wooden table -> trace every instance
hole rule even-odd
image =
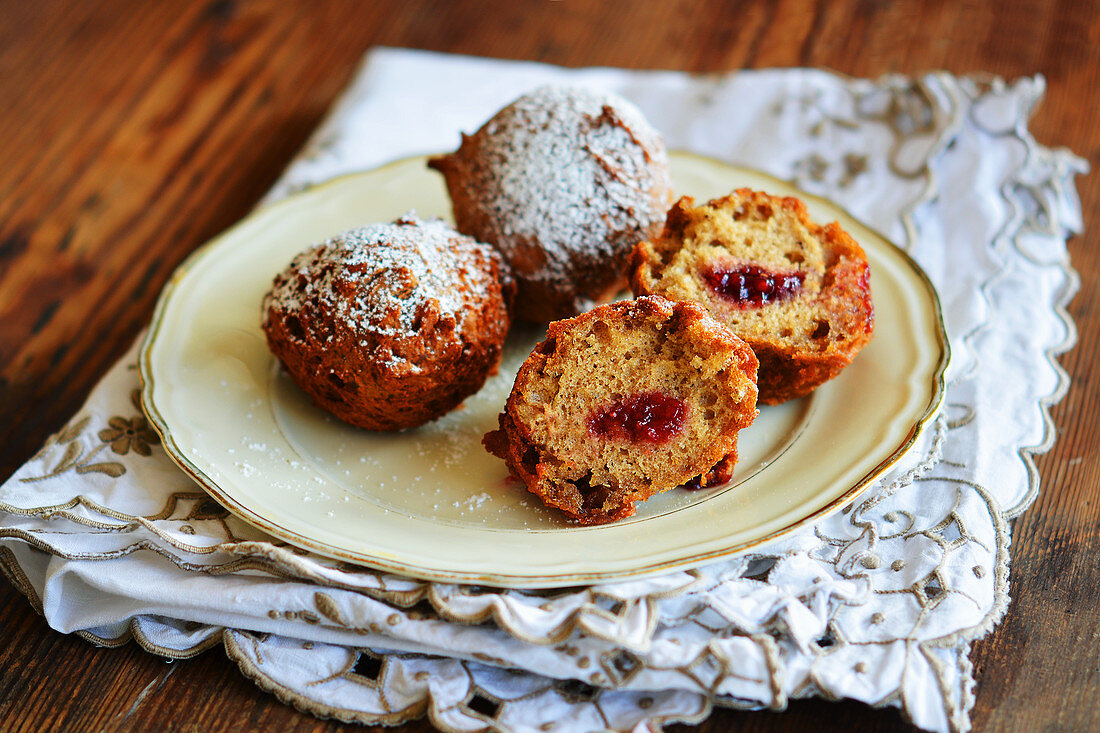
[[[773,66],[826,66],[858,77],[936,69],[1046,75],[1050,91],[1031,127],[1042,143],[1068,146],[1097,164],[1100,128],[1095,119],[1100,84],[1100,7],[1083,3],[866,2],[609,2],[547,1],[291,2],[0,0],[0,477],[7,477],[62,425],[146,323],[161,285],[188,252],[244,215],[275,180],[348,80],[363,52],[377,44],[558,63],[710,71]],[[1013,533],[1012,605],[1000,628],[973,648],[979,686],[973,718],[976,730],[1100,730],[1100,457],[1095,436],[1098,410],[1096,275],[1100,261],[1095,225],[1100,190],[1094,175],[1079,181],[1089,232],[1069,244],[1083,287],[1070,309],[1080,330],[1081,345],[1061,360],[1075,382],[1052,415],[1061,433],[1054,450],[1038,460],[1044,484],[1037,503],[1016,522]],[[13,587],[0,580],[0,726],[6,730],[336,730],[339,725],[303,715],[261,692],[216,650],[191,661],[167,663],[132,646],[103,650],[52,631]],[[892,730],[902,725],[900,714],[851,703],[797,702],[785,714],[717,712],[703,730]],[[423,721],[403,730],[431,730]]]

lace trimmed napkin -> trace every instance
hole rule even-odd
[[[416,581],[320,558],[265,536],[223,511],[170,462],[141,413],[134,349],[108,373],[73,420],[0,488],[0,568],[55,628],[109,646],[134,640],[153,653],[183,659],[218,644],[263,688],[306,711],[347,721],[395,723],[427,714],[443,730],[619,730],[706,718],[714,706],[782,709],[790,698],[821,696],[897,706],[918,726],[933,730],[968,730],[974,682],[967,649],[1002,616],[1008,597],[1008,523],[1034,500],[1039,484],[1031,456],[1050,448],[1055,434],[1046,409],[1064,395],[1069,380],[1053,358],[1073,345],[1076,331],[1064,308],[1077,287],[1064,242],[1082,226],[1073,178],[1086,164],[1068,151],[1040,147],[1027,131],[1028,117],[1043,93],[1044,81],[934,75],[861,80],[801,69],[709,75],[600,69],[571,69],[380,48],[368,56],[352,87],[268,200],[327,178],[412,154],[448,150],[502,105],[539,84],[560,82],[616,91],[636,102],[670,145],[765,171],[836,201],[904,247],[925,268],[941,294],[953,351],[945,409],[905,462],[844,512],[745,556],[653,579],[552,591],[511,591]]]

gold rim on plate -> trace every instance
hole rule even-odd
[[[296,252],[337,232],[372,221],[389,221],[414,207],[420,215],[449,217],[449,203],[440,178],[425,167],[425,157],[403,159],[371,171],[336,178],[261,208],[193,253],[174,273],[161,295],[139,355],[143,407],[170,457],[224,506],[245,521],[282,540],[329,557],[422,579],[510,587],[558,587],[628,579],[696,566],[756,547],[840,509],[899,461],[925,429],[942,403],[949,348],[938,297],[926,275],[906,253],[835,205],[767,175],[691,154],[672,155],[677,190],[706,199],[744,185],[804,199],[815,221],[838,220],[863,245],[871,262],[877,321],[875,338],[843,373],[809,397],[763,410],[756,424],[740,433],[738,470],[731,485],[706,492],[670,491],[641,504],[636,518],[591,528],[570,524],[506,479],[506,467],[480,449],[480,434],[493,426],[517,367],[541,333],[519,333],[510,338],[501,372],[462,408],[426,427],[392,436],[348,427],[317,410],[287,379],[268,352],[259,326],[262,295]]]

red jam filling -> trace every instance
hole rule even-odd
[[[681,400],[666,394],[655,391],[635,394],[610,404],[590,414],[587,421],[589,432],[595,436],[634,443],[655,444],[666,442],[682,430],[687,412],[686,404]]]
[[[800,272],[783,273],[770,271],[755,265],[744,265],[732,268],[717,266],[704,271],[702,275],[708,286],[718,295],[742,308],[758,307],[793,297],[801,291],[805,275]]]

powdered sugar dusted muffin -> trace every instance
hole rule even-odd
[[[510,321],[506,307],[512,287],[498,252],[440,223],[405,216],[390,224],[376,224],[348,231],[300,253],[276,279],[263,304],[263,326],[269,345],[296,383],[320,406],[348,423],[369,429],[391,431],[417,426],[444,415],[480,388],[499,362]]]
[[[872,336],[874,322],[868,261],[861,247],[835,222],[821,227],[810,220],[803,201],[742,189],[697,207],[689,196],[671,207],[661,236],[637,245],[631,261],[631,286],[636,295],[655,294],[678,300],[692,300],[700,303],[752,347],[760,362],[758,382],[761,402],[773,404],[805,395],[841,371]]]
[[[657,232],[672,199],[668,158],[662,139],[633,105],[616,95],[572,88],[543,87],[503,108],[472,136],[465,135],[457,152],[430,160],[429,165],[445,175],[458,230],[497,247],[514,271],[518,287],[514,316],[520,320],[542,322],[579,313],[608,298],[625,285],[625,267],[634,243]]]
[[[546,340],[539,344],[520,369],[497,429],[483,440],[489,451],[505,460],[512,473],[545,502],[585,524],[599,524],[634,515],[636,502],[694,480],[696,487],[728,480],[732,473],[738,432],[756,417],[756,359],[749,347],[695,303],[674,303],[658,296],[604,305],[582,315],[550,324]]]

